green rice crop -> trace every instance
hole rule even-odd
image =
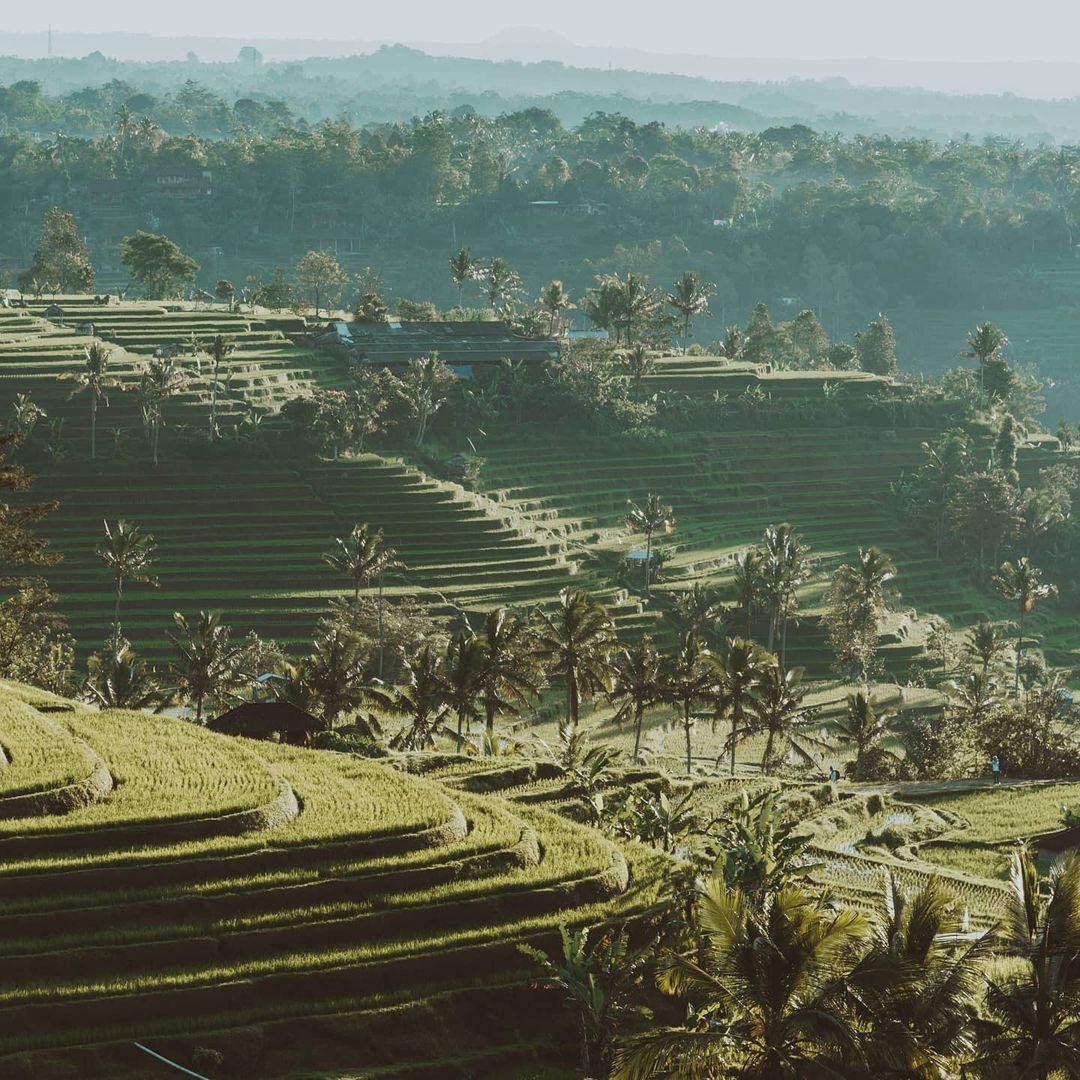
[[[60,722],[35,710],[9,694],[4,694],[0,699],[0,742],[11,764],[0,771],[0,798],[60,787],[85,778],[92,770],[92,759],[84,748],[80,747]]]

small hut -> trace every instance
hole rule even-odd
[[[294,745],[304,746],[309,745],[315,733],[325,730],[325,723],[288,702],[275,701],[245,702],[217,717],[207,725],[210,729],[219,733],[269,740],[277,740]]]

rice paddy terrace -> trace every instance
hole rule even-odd
[[[218,411],[224,423],[252,412],[271,417],[283,402],[316,386],[339,386],[346,377],[337,360],[291,343],[296,317],[253,316],[173,304],[94,304],[91,297],[57,300],[64,316],[45,317],[51,302],[0,311],[0,407],[28,390],[52,417],[62,417],[68,454],[60,462],[34,460],[35,496],[61,500],[43,530],[65,560],[49,574],[84,651],[94,648],[106,633],[112,582],[96,555],[104,518],[129,517],[157,537],[159,589],[130,585],[122,609],[124,627],[143,655],[159,661],[169,650],[165,634],[175,610],[221,607],[230,623],[300,648],[329,599],[346,586],[320,559],[332,540],[360,520],[382,528],[408,568],[389,584],[389,593],[414,595],[439,614],[480,613],[498,604],[544,604],[568,584],[586,585],[612,607],[621,632],[658,629],[672,590],[698,580],[727,588],[735,556],[758,539],[767,524],[787,520],[803,532],[817,560],[816,573],[801,594],[802,616],[789,644],[789,658],[824,676],[829,662],[818,619],[828,572],[862,546],[882,545],[897,562],[905,606],[946,616],[956,628],[1006,613],[988,592],[934,557],[924,538],[904,529],[889,498],[890,484],[919,462],[930,428],[823,427],[811,418],[826,392],[854,397],[880,391],[885,381],[856,372],[767,372],[705,356],[659,360],[649,389],[736,397],[753,385],[768,397],[804,403],[807,417],[797,426],[770,431],[768,415],[752,430],[684,434],[650,442],[518,431],[514,442],[490,438],[478,448],[483,461],[479,494],[437,480],[405,461],[369,454],[353,460],[319,461],[240,449],[167,453],[156,470],[133,465],[123,441],[142,438],[135,395],[114,392],[99,414],[99,463],[85,461],[89,402],[56,376],[77,369],[87,340],[74,326],[92,320],[96,333],[116,348],[111,370],[130,379],[152,350],[173,341],[188,349],[179,362],[196,374],[201,363],[184,343],[223,334],[235,345]],[[626,590],[624,554],[641,543],[624,529],[626,500],[642,498],[654,490],[675,507],[679,530],[658,542],[668,552],[664,580],[650,603]],[[908,610],[888,627],[884,659],[897,678],[923,650],[924,631]],[[1034,622],[1054,663],[1071,663],[1077,635],[1069,615],[1046,604]],[[207,380],[195,378],[167,408],[169,424],[203,427],[209,416]],[[1025,469],[1050,461],[1049,450],[1023,450]]]
[[[0,736],[7,763],[0,773],[0,1075],[12,1080],[159,1076],[161,1068],[132,1046],[135,1040],[221,1078],[342,1077],[512,1075],[532,1061],[572,1063],[577,1045],[563,1009],[527,988],[529,962],[515,947],[521,942],[553,947],[559,925],[634,918],[655,903],[666,863],[646,849],[615,844],[545,808],[447,784],[355,757],[216,736],[187,722],[131,713],[89,711],[38,691],[0,686]]]

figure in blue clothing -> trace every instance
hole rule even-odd
[[[990,766],[994,784],[1000,784],[1001,770],[1000,759],[995,753],[990,760]]]

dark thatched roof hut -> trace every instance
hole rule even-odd
[[[271,701],[244,703],[215,718],[207,725],[211,730],[221,733],[266,740],[277,738],[284,742],[296,745],[308,745],[315,733],[325,730],[325,723],[288,702]]]

